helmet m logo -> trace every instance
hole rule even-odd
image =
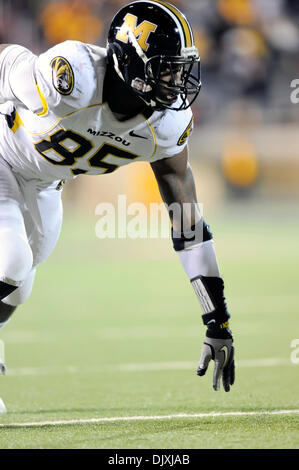
[[[128,42],[128,36],[127,31],[130,30],[132,31],[138,42],[143,51],[146,51],[150,45],[147,43],[150,33],[156,31],[157,25],[150,22],[146,20],[142,21],[142,23],[137,26],[138,18],[134,15],[127,13],[124,19],[123,25],[121,27],[116,36],[116,39],[126,43]]]

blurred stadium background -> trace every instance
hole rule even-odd
[[[234,392],[214,394],[211,388],[211,375],[199,381],[194,372],[203,334],[198,303],[168,240],[99,240],[95,238],[96,205],[102,201],[116,203],[118,194],[126,194],[129,202],[161,201],[149,164],[127,165],[111,175],[80,177],[64,186],[65,221],[60,241],[49,261],[40,267],[32,296],[0,336],[5,342],[9,373],[1,382],[1,394],[10,412],[2,422],[81,417],[152,414],[222,410],[269,410],[298,408],[298,366],[290,363],[290,341],[298,336],[299,188],[299,105],[291,102],[291,81],[299,77],[299,0],[172,0],[191,20],[202,61],[202,90],[194,107],[195,127],[190,143],[190,157],[196,180],[199,201],[204,203],[204,213],[215,235],[218,255],[225,280],[240,365]],[[162,429],[157,425],[138,427],[128,424],[121,434],[118,428],[91,428],[96,441],[84,441],[88,432],[76,435],[76,428],[68,435],[59,428],[57,436],[39,429],[36,434],[10,429],[2,433],[2,447],[82,446],[173,447],[298,447],[298,419],[260,418],[231,426],[229,435],[226,421],[217,429],[219,441],[215,442],[214,421],[182,428],[173,424]],[[38,54],[56,43],[70,38],[105,46],[108,27],[114,14],[126,2],[122,0],[0,0],[0,42],[23,44]],[[120,379],[115,373],[121,362],[131,364],[137,361],[143,364],[184,361],[182,369],[139,371],[134,376],[122,370]]]
[[[291,104],[291,81],[299,76],[299,5],[297,0],[173,0],[173,4],[181,8],[191,20],[202,61],[202,76],[203,88],[193,109],[195,116],[195,129],[190,143],[191,161],[197,180],[200,202],[209,203],[209,209],[242,198],[242,204],[253,201],[280,204],[286,202],[299,202],[299,148],[298,144],[299,104]],[[56,43],[68,39],[76,39],[105,46],[108,27],[114,14],[127,1],[119,0],[43,0],[0,0],[0,41],[4,43],[20,43],[39,53]],[[147,201],[160,200],[148,164],[137,164],[121,170],[100,180],[96,177],[80,178],[66,187],[64,197],[66,207],[94,212],[95,204],[101,201],[114,201],[117,193],[127,194],[129,200]],[[135,180],[138,173],[138,186]]]

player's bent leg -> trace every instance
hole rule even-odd
[[[22,288],[23,283],[32,269],[33,258],[32,251],[28,242],[22,213],[18,202],[12,199],[2,199],[0,202],[0,328],[4,326],[9,320],[16,307],[8,301],[13,294]],[[0,374],[5,374],[5,363],[0,359]]]
[[[37,202],[42,223],[43,229],[43,234],[38,230],[36,225],[32,223],[32,220],[29,213],[24,213],[24,219],[29,242],[33,255],[33,267],[35,267],[46,260],[54,250],[60,234],[62,223],[63,211],[61,197],[61,191],[56,190],[57,182],[55,182],[49,187],[38,192],[37,195]]]
[[[32,268],[33,258],[32,251],[28,242],[22,213],[18,203],[12,200],[2,200],[0,203],[0,300],[6,297],[19,287],[29,274]]]
[[[3,299],[0,303],[0,329],[8,323],[14,311],[16,310],[17,306],[25,302],[28,298],[32,290],[36,270],[33,268],[26,279],[21,286],[16,289],[8,296]],[[0,356],[0,375],[4,375],[6,372],[6,367],[3,360]]]
[[[17,204],[13,201],[9,204],[0,202],[0,244],[1,242],[1,219],[5,220],[7,225],[8,218],[7,214],[10,207],[10,220],[9,225],[14,227],[15,231],[19,225],[18,235],[25,243],[22,252],[18,254],[18,261],[14,260],[15,273],[10,272],[11,278],[7,279],[10,283],[7,290],[2,290],[2,297],[0,285],[0,328],[7,322],[17,306],[25,302],[31,294],[36,271],[35,266],[46,260],[53,250],[57,242],[62,224],[62,213],[61,192],[56,190],[57,184],[53,183],[51,186],[37,193],[37,201],[43,226],[43,233],[40,233],[29,212],[25,211],[21,212]],[[0,266],[0,277],[2,272],[7,264],[4,257]],[[20,246],[20,240],[16,244],[16,239],[13,233],[11,237],[15,246]],[[28,273],[28,267],[30,270],[28,275],[21,281],[25,273]],[[9,249],[6,255],[11,257]],[[3,230],[2,238],[4,238],[5,231]],[[23,271],[19,268],[23,266]],[[25,262],[27,258],[27,267]]]

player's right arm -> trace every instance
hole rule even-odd
[[[234,353],[233,338],[229,326],[230,315],[227,309],[224,294],[224,283],[219,269],[213,242],[213,236],[203,218],[197,199],[194,178],[188,156],[188,140],[193,128],[193,117],[190,108],[176,113],[168,113],[156,131],[158,146],[157,152],[164,157],[151,163],[159,188],[162,198],[166,205],[172,224],[172,236],[174,249],[178,254],[183,267],[190,280],[202,308],[202,320],[207,329],[197,372],[200,377],[206,373],[210,361],[214,360],[213,388],[219,391],[221,378],[225,391],[229,391],[234,382]]]
[[[159,160],[151,164],[163,199],[169,212],[172,223],[172,234],[174,249],[179,255],[180,260],[189,278],[202,307],[202,319],[207,330],[197,371],[198,376],[202,376],[206,373],[210,361],[214,360],[213,388],[219,391],[221,378],[226,392],[230,391],[230,387],[234,382],[234,353],[233,338],[229,326],[230,315],[227,309],[224,294],[224,283],[219,270],[213,243],[213,237],[208,225],[203,220],[198,206],[193,173],[188,161],[188,150],[186,146],[180,153],[170,158]]]

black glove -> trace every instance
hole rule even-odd
[[[217,328],[208,328],[202,349],[201,356],[197,370],[197,375],[202,376],[206,374],[210,360],[214,360],[213,387],[216,391],[220,389],[220,380],[222,376],[223,387],[226,392],[230,392],[230,386],[234,384],[235,376],[234,351],[233,338],[230,329],[228,328],[221,330]]]

